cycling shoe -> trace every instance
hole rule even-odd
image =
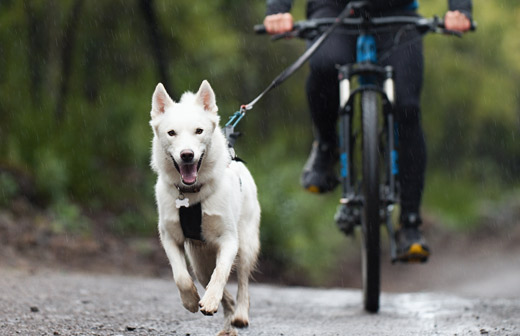
[[[430,255],[430,250],[419,228],[421,222],[420,217],[416,214],[410,214],[402,218],[400,229],[396,231],[395,236],[397,247],[397,260],[403,262],[421,262],[423,263],[427,261]]]
[[[323,193],[332,191],[339,183],[339,181],[334,167],[338,157],[337,151],[337,147],[315,141],[308,159],[303,169],[301,180],[302,186],[307,190],[314,193]]]

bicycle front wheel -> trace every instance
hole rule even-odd
[[[362,113],[362,173],[363,205],[362,228],[362,269],[363,283],[364,305],[365,310],[369,312],[377,312],[379,308],[380,284],[380,220],[379,173],[379,147],[378,124],[378,108],[377,93],[372,91],[366,91],[362,93],[361,105]]]

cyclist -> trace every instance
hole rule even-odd
[[[420,33],[413,29],[400,31],[400,42],[417,41],[384,54],[392,48],[398,29],[392,32],[379,33],[375,35],[379,55],[386,55],[386,59],[378,59],[381,64],[394,66],[396,98],[394,110],[398,124],[398,133],[400,169],[401,203],[400,227],[396,234],[398,259],[405,260],[409,257],[418,255],[426,259],[430,252],[419,228],[422,222],[419,212],[423,189],[426,164],[426,147],[420,119],[420,99],[423,77],[423,51]],[[301,179],[302,186],[312,192],[322,193],[331,191],[337,186],[338,180],[334,166],[338,160],[336,124],[338,116],[339,94],[336,65],[354,63],[356,51],[356,36],[334,32],[310,59],[310,72],[306,85],[306,89],[315,139],[308,159],[304,167]],[[264,24],[268,33],[279,34],[292,30],[293,18],[291,14],[292,0],[267,0],[267,9]],[[449,10],[444,17],[446,29],[464,32],[470,29],[472,5],[471,0],[448,0]],[[372,16],[417,16],[418,0],[371,0],[370,2]],[[313,19],[338,16],[350,0],[308,0],[306,10],[308,19]],[[351,228],[342,228],[347,231]]]

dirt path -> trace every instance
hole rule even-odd
[[[182,308],[174,284],[171,280],[111,275],[93,275],[46,270],[31,274],[23,271],[3,269],[0,278],[0,335],[211,335],[219,331],[222,321],[221,312],[213,317],[206,317],[199,313],[191,314]],[[287,288],[264,285],[254,285],[251,291],[251,326],[239,335],[456,335],[520,335],[520,300],[508,298],[477,298],[438,293],[383,294],[381,311],[378,315],[365,314],[361,308],[361,293],[356,290],[334,289]]]
[[[520,335],[520,249],[504,240],[483,240],[475,243],[478,248],[468,250],[466,243],[439,250],[427,265],[392,265],[388,262],[383,262],[383,295],[381,301],[381,312],[376,315],[365,314],[361,308],[361,291],[354,289],[320,289],[274,286],[255,284],[251,290],[251,326],[239,335]],[[0,335],[213,335],[221,329],[222,313],[207,318],[200,313],[192,314],[182,308],[175,286],[170,277],[157,278],[62,271],[55,268],[13,267],[4,265],[0,269]],[[353,269],[351,273],[359,275],[359,269]],[[230,285],[233,292],[236,286]]]

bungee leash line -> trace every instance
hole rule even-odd
[[[341,24],[342,20],[348,16],[351,12],[350,6],[346,6],[346,7],[335,20],[333,24],[313,43],[311,47],[306,50],[298,59],[275,78],[268,87],[249,103],[244,105],[241,105],[239,110],[232,115],[224,128],[224,133],[228,141],[230,149],[232,148],[236,140],[240,134],[234,131],[234,129],[243,118],[247,111],[251,110],[258,101],[266,94],[273,89],[277,87],[298,70],[315,52],[336,28]]]

